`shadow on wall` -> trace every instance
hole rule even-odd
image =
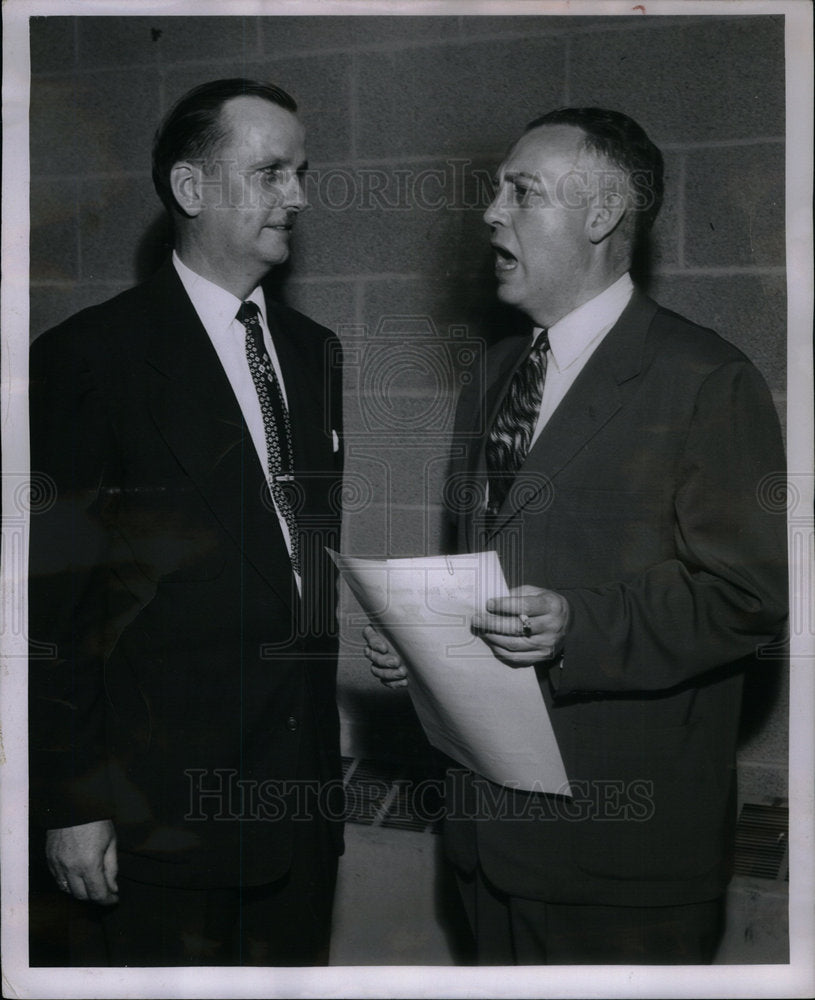
[[[739,734],[739,745],[743,744],[753,739],[763,731],[780,699],[789,662],[784,652],[779,652],[775,658],[768,659],[756,657],[749,658],[745,663],[742,710]]]
[[[163,209],[153,220],[145,231],[136,248],[134,266],[137,284],[147,280],[161,265],[170,254],[173,247],[172,223]]]

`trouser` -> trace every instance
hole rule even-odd
[[[478,965],[667,964],[709,964],[713,959],[723,928],[723,898],[683,905],[647,907],[561,904],[509,896],[492,887],[478,866],[470,875],[457,872],[458,885],[476,945]]]
[[[332,845],[322,824],[306,824],[294,837],[292,865],[286,876],[264,885],[205,889],[190,889],[146,884],[119,876],[119,902],[104,913],[103,923],[110,965],[114,966],[244,965],[257,966],[304,966],[327,965],[329,954],[330,926],[338,859]]]

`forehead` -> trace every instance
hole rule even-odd
[[[547,176],[576,169],[585,154],[582,148],[584,136],[582,130],[574,126],[564,125],[549,125],[539,127],[523,135],[512,148],[499,169],[502,174],[514,174],[518,173]]]
[[[282,150],[297,151],[304,145],[305,129],[294,114],[278,105],[257,96],[240,96],[231,99],[224,104],[222,111],[222,121],[228,129],[228,143],[240,149],[259,152],[265,147],[274,146]]]

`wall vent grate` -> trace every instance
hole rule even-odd
[[[788,880],[788,808],[777,805],[765,805],[744,803],[736,827],[734,870],[736,874],[776,880]]]

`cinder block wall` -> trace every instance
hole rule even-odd
[[[292,259],[279,278],[282,297],[341,334],[347,354],[348,489],[345,549],[360,555],[403,556],[437,552],[441,484],[455,393],[463,378],[478,377],[482,344],[500,334],[501,313],[492,307],[491,262],[481,215],[489,197],[487,181],[507,146],[530,118],[562,104],[596,104],[624,110],[638,120],[665,152],[667,200],[637,278],[664,304],[722,333],[752,356],[770,383],[783,418],[785,402],[784,17],[494,17],[94,17],[33,19],[31,23],[31,335],[147,276],[167,251],[168,234],[150,183],[149,148],[156,122],[177,97],[196,83],[231,74],[272,79],[296,96],[308,131],[310,209],[298,222]],[[355,606],[346,594],[340,695],[346,752],[414,759],[425,746],[406,698],[379,688],[361,656]],[[740,764],[743,797],[786,795],[786,684],[783,664],[767,664],[750,680]]]

